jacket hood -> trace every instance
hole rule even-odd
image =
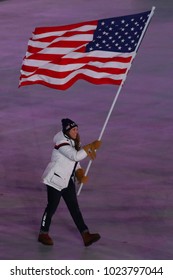
[[[59,142],[62,142],[64,139],[65,142],[70,140],[70,142],[71,140],[73,144],[75,142],[67,136],[61,131],[59,132],[54,136],[53,141],[55,144]]]
[[[65,138],[65,137],[62,131],[58,132],[55,136],[54,135],[53,142],[56,143],[60,141],[64,138]]]

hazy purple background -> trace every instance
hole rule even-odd
[[[7,0],[0,2],[0,77],[1,81],[0,100],[0,145],[1,149],[0,174],[0,208],[1,214],[0,237],[0,259],[173,259],[173,192],[172,188],[173,148],[173,101],[172,72],[173,58],[172,54],[173,44],[173,1],[135,0],[94,0],[69,0]],[[68,117],[75,120],[79,125],[83,145],[98,137],[118,87],[108,85],[96,86],[83,81],[79,81],[66,91],[58,91],[39,85],[18,88],[20,69],[27,47],[28,40],[36,26],[44,26],[61,25],[88,20],[125,15],[141,12],[151,9],[154,4],[156,7],[155,13],[117,102],[103,137],[103,144],[89,172],[90,181],[83,189],[79,197],[79,201],[86,222],[92,231],[97,231],[101,234],[102,238],[98,243],[89,248],[84,248],[78,232],[74,225],[63,201],[61,203],[52,223],[51,234],[55,244],[53,248],[47,248],[37,242],[37,237],[42,213],[46,203],[46,194],[44,185],[40,181],[41,175],[50,158],[53,136],[60,128],[60,118]],[[89,160],[85,160],[83,166],[87,166]]]

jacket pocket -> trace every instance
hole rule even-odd
[[[59,175],[55,173],[54,173],[50,181],[52,181],[50,182],[57,186],[62,188],[66,187],[66,180]]]

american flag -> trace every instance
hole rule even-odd
[[[28,43],[28,48],[22,64],[19,86],[35,84],[41,84],[56,89],[65,90],[71,86],[79,79],[83,79],[94,84],[110,84],[119,85],[125,80],[127,73],[130,68],[133,59],[136,53],[137,47],[151,11],[147,11],[142,13],[124,16],[84,22],[64,26],[42,27],[37,27],[33,33]]]

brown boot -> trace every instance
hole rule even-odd
[[[89,246],[93,243],[97,241],[102,237],[97,233],[92,234],[88,232],[83,232],[82,235],[83,241],[85,246]]]
[[[45,245],[53,245],[53,241],[49,235],[47,234],[49,233],[40,233],[38,237],[38,241]]]

